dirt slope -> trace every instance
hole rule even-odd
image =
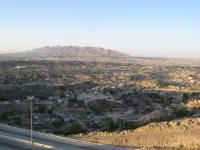
[[[200,147],[200,118],[187,118],[189,119],[176,120],[168,122],[154,123],[152,123],[143,127],[141,127],[135,130],[128,130],[118,133],[105,133],[101,132],[95,133],[90,133],[86,135],[85,135],[80,134],[72,137],[78,138],[89,141],[94,142],[106,144],[111,144],[124,146],[145,147],[153,147],[170,148],[179,147],[192,148],[196,148]]]

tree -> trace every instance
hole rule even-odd
[[[185,93],[184,92],[182,99],[182,100],[185,104],[189,98],[189,95]]]
[[[74,134],[83,133],[84,131],[81,126],[78,122],[75,122],[72,124],[67,128],[66,135]]]
[[[187,108],[183,108],[179,109],[177,111],[177,109],[172,111],[176,116],[177,117],[182,117],[189,116],[193,114],[193,112],[188,110]]]
[[[9,113],[6,112],[2,113],[2,114],[0,118],[1,121],[8,121],[8,114]]]
[[[21,118],[19,117],[15,117],[15,124],[20,125],[21,125]]]
[[[112,131],[118,128],[119,126],[119,124],[114,122],[112,119],[113,118],[108,118],[108,116],[105,120],[105,127],[106,129],[104,130],[111,131]]]

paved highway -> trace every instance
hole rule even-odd
[[[19,141],[6,136],[2,135],[2,133],[0,133],[0,150],[44,150],[44,148],[36,146],[30,145],[32,144],[23,143]]]
[[[82,141],[74,139],[72,139],[60,136],[56,136],[52,134],[47,134],[39,132],[33,132],[33,137],[34,145],[31,145],[30,140],[30,130],[22,129],[9,126],[0,124],[0,150],[133,150],[132,148],[118,147],[108,145],[104,145],[87,142]]]

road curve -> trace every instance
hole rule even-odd
[[[33,147],[30,143],[30,130],[13,127],[1,124],[0,125],[0,149],[7,150],[24,150],[22,149],[30,150],[34,149],[35,150],[40,150],[42,147],[42,150],[47,150],[45,149],[54,150],[133,150],[133,148],[123,147],[118,147],[93,143],[83,141],[60,136],[56,136],[52,134],[48,134],[39,132],[33,132],[33,137],[34,145]]]

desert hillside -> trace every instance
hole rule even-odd
[[[187,118],[189,119],[176,120],[168,122],[152,123],[143,127],[141,127],[135,130],[128,130],[118,133],[115,132],[111,133],[98,132],[96,133],[90,133],[86,135],[81,135],[83,134],[73,136],[73,137],[82,139],[83,140],[105,144],[111,144],[123,146],[144,147],[150,147],[171,148],[178,148],[182,147],[187,148],[198,148],[200,143],[200,118]]]

